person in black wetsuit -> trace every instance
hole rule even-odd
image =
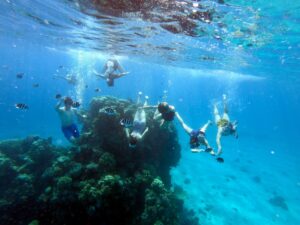
[[[214,151],[213,150],[210,146],[205,136],[205,133],[209,125],[213,124],[212,123],[210,120],[203,126],[199,129],[193,129],[186,125],[183,120],[178,113],[177,111],[175,114],[183,128],[190,137],[190,145],[191,151],[195,153],[202,152],[208,152],[213,155],[215,155]],[[206,149],[200,149],[201,145],[205,146]]]
[[[95,70],[93,71],[96,75],[97,76],[106,80],[108,86],[112,87],[113,85],[114,87],[114,80],[124,76],[128,74],[130,72],[125,72],[125,71],[121,66],[119,62],[115,59],[108,59],[104,66],[102,70],[102,73],[99,73]],[[118,71],[121,73],[116,73],[116,71]]]

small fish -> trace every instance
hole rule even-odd
[[[24,75],[24,73],[19,73],[17,75],[16,73],[16,77],[19,79],[22,79]]]
[[[216,160],[220,163],[224,163],[224,159],[220,157],[216,158]]]
[[[58,65],[60,66],[57,68],[61,69],[65,67],[63,65]]]
[[[88,88],[88,85],[85,85],[85,88]]]
[[[35,88],[39,87],[39,84],[38,83],[35,83],[31,86]]]
[[[133,124],[132,120],[124,118],[120,120],[121,127],[122,126],[126,127],[124,128],[129,128],[133,126]]]
[[[19,103],[15,104],[15,106],[16,108],[21,110],[25,110],[29,108],[26,104],[22,103]]]
[[[215,61],[215,58],[210,56],[203,56],[199,59],[201,59],[205,61]]]
[[[108,107],[104,109],[104,112],[108,115],[115,115],[116,114],[115,110],[109,107]]]
[[[60,94],[56,94],[55,98],[58,99],[59,99],[63,96]]]
[[[73,102],[72,107],[77,108],[81,105],[79,102]]]
[[[95,92],[100,92],[102,90],[98,88],[97,89],[96,87]]]

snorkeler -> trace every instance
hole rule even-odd
[[[108,86],[112,87],[113,85],[114,87],[114,79],[117,79],[124,76],[128,74],[130,72],[125,72],[125,70],[124,70],[116,59],[108,59],[104,66],[102,70],[102,73],[99,73],[95,70],[93,71],[96,75],[97,76],[106,80]],[[118,71],[121,73],[116,73],[116,71]]]
[[[190,137],[190,145],[191,151],[195,153],[204,152],[208,152],[213,155],[215,155],[214,151],[213,150],[210,146],[205,136],[205,133],[209,125],[213,124],[212,123],[210,120],[208,121],[207,122],[202,128],[193,130],[193,129],[186,125],[183,120],[178,113],[177,111],[175,114],[183,128],[187,133]],[[202,145],[204,145],[206,149],[200,149],[201,144]]]
[[[54,78],[60,78],[66,80],[69,84],[74,85],[75,85],[79,82],[78,81],[75,75],[68,74],[64,77],[65,76],[55,75],[54,74]]]
[[[135,148],[138,141],[142,140],[145,135],[148,131],[149,130],[147,126],[146,128],[146,115],[145,111],[143,107],[139,107],[136,112],[134,118],[132,125],[132,130],[130,134],[129,127],[123,122],[125,122],[123,118],[123,120],[121,120],[121,126],[122,124],[125,128],[126,136],[129,142],[129,147],[134,148]],[[138,106],[140,103],[142,93],[140,91],[137,102]],[[147,106],[147,102],[148,98],[149,97],[145,96],[146,100],[145,101],[144,106]]]
[[[175,114],[175,107],[171,105],[170,105],[166,102],[162,102],[157,105],[157,108],[154,114],[154,119],[160,121],[160,126],[162,126],[166,123],[168,123],[174,120]]]
[[[223,100],[224,110],[222,118],[221,117],[219,114],[216,104],[214,105],[214,109],[215,123],[216,123],[218,128],[216,140],[218,148],[217,156],[218,154],[219,156],[222,152],[221,141],[220,142],[221,136],[225,136],[232,135],[238,138],[237,127],[237,121],[231,122],[229,117],[228,115],[227,98],[225,94],[223,94]]]
[[[145,106],[142,108],[154,108],[156,109],[153,119],[158,120],[160,125],[161,126],[163,126],[165,124],[169,124],[169,122],[173,121],[175,116],[175,107],[171,105],[170,105],[166,102],[167,96],[167,91],[164,91],[162,98],[163,101],[157,105],[151,106]]]
[[[76,139],[79,138],[80,134],[76,124],[74,122],[75,118],[75,115],[81,116],[81,117],[85,118],[85,115],[80,115],[76,109],[72,107],[73,103],[73,101],[70,97],[66,97],[64,98],[60,98],[60,99],[55,108],[59,115],[61,122],[62,127],[62,131],[64,135],[70,142],[74,144],[76,143]],[[64,106],[60,106],[63,104],[64,102]]]

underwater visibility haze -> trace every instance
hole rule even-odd
[[[143,225],[231,225],[235,224],[252,225],[300,225],[300,131],[300,1],[226,0],[177,1],[171,0],[0,0],[0,214],[0,225],[22,224]],[[216,106],[222,116],[225,104],[231,121],[237,121],[237,132],[221,136],[222,152],[218,156],[217,132],[230,121],[216,121]],[[195,131],[211,120],[203,137],[198,131],[196,141],[206,139],[214,151],[196,147],[200,152],[191,151],[196,138],[182,126],[182,121]],[[64,127],[69,118],[64,105],[67,96],[74,101],[71,110],[76,110],[78,130]],[[175,108],[168,115],[156,110],[158,104],[165,101]],[[149,108],[136,102],[139,95],[142,103],[147,100]],[[119,74],[109,71],[111,62]],[[134,122],[138,113],[145,121]]]

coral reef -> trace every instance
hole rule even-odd
[[[170,167],[175,167],[180,158],[180,147],[178,143],[176,130],[174,126],[160,127],[157,121],[153,120],[154,109],[147,109],[147,125],[150,131],[134,150],[130,148],[123,128],[119,122],[121,118],[132,118],[138,106],[127,100],[122,100],[111,97],[92,98],[89,110],[84,113],[88,116],[83,121],[83,133],[76,147],[57,147],[52,144],[50,139],[45,139],[35,136],[28,137],[23,140],[8,140],[0,142],[0,214],[1,224],[57,224],[80,224],[99,225],[104,224],[119,225],[195,225],[199,222],[192,212],[188,212],[184,209],[183,202],[171,189]],[[108,106],[115,112],[111,115],[104,112]]]

